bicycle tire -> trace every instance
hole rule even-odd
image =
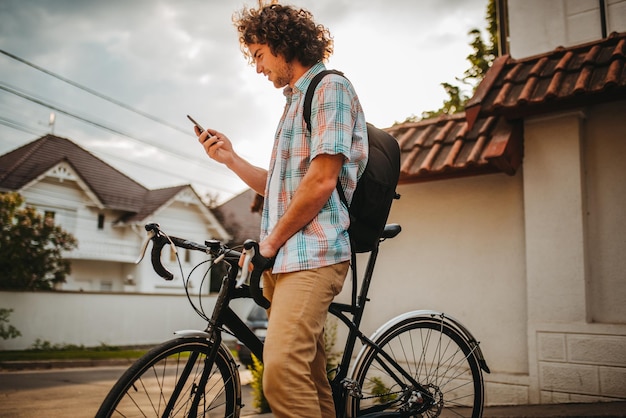
[[[416,381],[428,390],[428,395],[418,399],[408,379],[392,368],[383,369],[390,364],[371,346],[365,349],[354,369],[353,378],[360,387],[360,396],[353,396],[348,400],[349,416],[355,417],[383,411],[390,413],[395,412],[392,416],[411,417],[467,417],[478,418],[482,416],[484,397],[484,384],[479,363],[474,353],[476,345],[470,343],[458,329],[445,322],[442,317],[411,317],[393,325],[376,339],[375,343],[390,356]]]
[[[204,362],[212,344],[204,338],[178,338],[164,343],[152,349],[133,364],[119,379],[106,397],[97,413],[95,418],[126,417],[162,417],[167,406],[171,401],[172,410],[167,417],[188,417],[192,398],[205,366]],[[202,400],[195,417],[215,417],[238,418],[241,406],[241,388],[237,367],[228,349],[222,344],[218,350],[214,366],[210,372]],[[181,381],[183,386],[173,400],[174,387]],[[180,377],[185,375],[185,369],[188,377],[182,381]]]

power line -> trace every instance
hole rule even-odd
[[[0,48],[0,53],[22,63],[71,85],[109,102],[133,112],[151,120],[183,133],[187,135],[191,135],[190,130],[181,128],[162,119],[151,115],[104,94],[98,92],[88,87],[82,85],[44,68],[6,51]]]
[[[165,153],[170,155],[176,158],[180,158],[201,168],[206,169],[206,163],[211,164],[218,174],[232,178],[236,178],[230,171],[208,159],[201,161],[162,147],[156,147],[149,141],[139,139],[129,134],[95,121],[86,118],[46,102],[42,99],[32,96],[28,93],[21,91],[0,82],[0,89],[12,94],[16,95],[27,100],[71,117],[91,125],[128,138],[134,141],[154,147]],[[198,183],[210,188],[219,190],[233,194],[232,190],[227,189],[219,184],[218,182],[208,183],[187,177],[180,173],[169,171],[169,174],[184,178],[192,182]],[[4,123],[0,122],[1,124],[15,128],[15,129],[25,130],[12,125],[17,125],[16,122],[6,119]],[[156,170],[154,167],[139,163],[136,161],[131,161],[137,165],[141,165],[162,173],[162,169]],[[115,158],[122,159],[124,158],[107,153],[103,153]]]
[[[23,132],[26,133],[34,135],[41,135],[41,133],[36,131],[25,125],[15,121],[0,116],[0,125],[3,125]]]
[[[117,135],[123,136],[140,143],[154,147],[173,156],[186,159],[198,164],[204,164],[206,160],[201,161],[187,155],[180,154],[177,152],[161,146],[157,148],[152,141],[143,140],[123,131],[69,111],[58,106],[47,102],[42,99],[35,96],[30,93],[20,90],[13,86],[10,86],[5,83],[0,82],[0,89],[37,104],[88,124],[108,131]],[[207,161],[220,170],[230,172],[222,166],[209,160]]]
[[[19,91],[5,84],[0,84],[0,89],[8,92],[35,103],[71,117],[79,120],[86,123],[106,130],[116,134],[124,136],[129,138],[136,139],[128,134],[94,121],[75,114],[60,108],[59,107],[45,102],[41,99],[39,99],[24,92]]]
[[[233,190],[222,186],[220,182],[216,181],[211,183],[206,182],[204,178],[193,178],[184,173],[169,170],[167,165],[156,167],[141,160],[132,161],[133,165],[141,167],[153,172],[161,174],[166,174],[178,177],[197,185],[201,185],[211,189],[220,191],[232,195],[236,194]],[[41,133],[32,131],[29,127],[12,120],[4,118],[0,116],[0,124],[27,133],[37,135],[41,135]],[[129,162],[129,160],[113,153],[102,150],[92,151],[91,152],[98,155],[103,155],[116,160]]]
[[[90,125],[156,148],[175,157],[184,159],[206,169],[205,165],[208,161],[219,174],[228,177],[235,177],[232,172],[210,160],[206,161],[200,161],[167,149],[160,146],[156,146],[151,142],[139,139],[118,129],[76,114],[49,103],[28,93],[21,91],[14,87],[0,84],[1,89],[27,100],[81,121]],[[170,123],[162,119],[149,114],[120,101],[53,72],[2,49],[0,49],[0,53],[6,56],[24,64],[86,92],[146,118],[168,127],[194,138],[189,129],[184,129]],[[25,132],[28,128],[13,121],[8,120],[0,121],[0,124]],[[216,186],[217,182],[209,184],[189,178],[190,181],[205,185],[210,188],[232,193],[232,190],[227,190],[223,187]],[[114,156],[114,158],[121,159],[124,157]],[[175,174],[181,176],[179,172]]]

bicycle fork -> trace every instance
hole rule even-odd
[[[190,395],[193,397],[187,417],[198,417],[197,411],[205,396],[205,388],[211,373],[221,341],[214,340],[215,343],[211,347],[211,349],[204,360],[204,366],[198,383],[192,383],[192,389]],[[172,393],[166,407],[163,412],[162,417],[170,417],[174,415],[173,411],[177,402],[187,383],[190,376],[196,366],[196,362],[200,353],[194,351],[189,357]],[[218,335],[217,340],[221,339]]]

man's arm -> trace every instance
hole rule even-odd
[[[339,174],[345,158],[342,154],[333,155],[321,154],[313,159],[306,174],[297,189],[287,209],[270,234],[260,244],[260,253],[266,257],[273,257],[289,238],[309,223],[320,211],[327,202],[336,187]]]

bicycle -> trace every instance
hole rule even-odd
[[[386,226],[377,246],[370,254],[358,293],[356,255],[352,256],[352,281],[351,304],[332,303],[328,311],[348,327],[348,334],[340,363],[329,375],[338,417],[439,417],[452,416],[481,417],[484,400],[484,386],[482,371],[490,372],[478,343],[469,331],[459,321],[441,312],[419,310],[402,314],[383,325],[369,338],[359,331],[380,242],[396,237],[402,229],[398,224]],[[242,406],[241,387],[237,363],[222,340],[222,332],[227,332],[245,344],[259,360],[263,360],[263,343],[244,323],[229,306],[231,299],[251,298],[266,309],[270,304],[263,296],[260,286],[261,273],[269,261],[258,255],[258,244],[250,240],[244,244],[245,259],[240,278],[238,263],[242,253],[213,240],[206,241],[204,245],[166,235],[157,224],[147,224],[146,228],[153,243],[151,254],[153,267],[159,276],[171,280],[173,276],[160,262],[160,253],[165,244],[206,253],[213,266],[224,262],[227,268],[211,317],[205,315],[202,306],[196,306],[187,292],[191,305],[208,323],[206,330],[178,331],[176,338],[155,347],[134,363],[113,386],[97,413],[96,418],[141,416],[180,417],[238,417]],[[244,283],[250,259],[255,266],[248,283]],[[358,339],[363,345],[352,364],[352,357]]]

